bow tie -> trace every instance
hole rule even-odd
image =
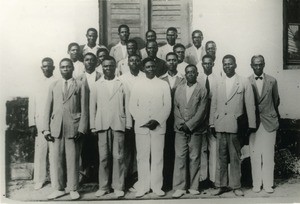
[[[258,79],[262,80],[264,78],[260,76],[257,77],[255,77],[255,80],[259,80]]]

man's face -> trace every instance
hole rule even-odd
[[[148,44],[146,48],[146,51],[148,55],[148,56],[153,58],[156,57],[157,51],[158,51],[158,47],[156,43],[155,42],[152,42],[148,43]]]
[[[109,78],[113,78],[115,75],[116,64],[115,61],[111,60],[104,60],[102,63],[103,72],[105,77]]]
[[[193,34],[192,39],[194,46],[197,48],[201,47],[202,42],[203,38],[202,34],[198,32],[197,32]]]
[[[181,47],[178,47],[174,50],[178,57],[178,61],[179,63],[183,62],[183,61],[185,57],[185,49]]]
[[[140,70],[141,62],[141,58],[137,56],[132,56],[130,57],[129,57],[128,61],[128,65],[130,69],[130,70],[135,71]]]
[[[84,62],[83,60],[85,68],[85,69],[88,73],[92,73],[95,69],[97,62],[96,58],[92,55],[87,55],[84,58]]]
[[[148,32],[146,38],[147,41],[154,40],[156,40],[156,34],[153,32]]]
[[[223,69],[226,75],[226,76],[230,78],[231,77],[235,74],[235,70],[237,66],[233,59],[229,58],[225,58],[223,61]]]
[[[128,29],[124,27],[123,26],[120,30],[119,34],[118,34],[121,40],[122,41],[126,41],[124,42],[128,41],[129,37],[130,34]]]
[[[265,66],[264,60],[260,57],[255,57],[257,58],[254,58],[251,64],[251,66],[255,74],[255,75],[260,76],[263,74],[263,70]]]
[[[53,74],[53,72],[55,68],[51,62],[47,61],[43,61],[42,64],[41,68],[43,73],[46,78],[48,78],[52,76]]]
[[[202,65],[204,72],[206,75],[210,75],[212,73],[212,69],[214,65],[214,63],[212,59],[211,58],[207,58],[207,57],[202,60]]]
[[[175,71],[177,69],[178,61],[177,56],[173,55],[168,55],[166,59],[166,64],[167,66],[169,71]]]
[[[88,43],[89,44],[96,44],[97,37],[98,37],[96,32],[94,31],[88,31],[88,33],[86,35]]]
[[[128,43],[126,47],[127,47],[127,51],[128,55],[129,56],[136,53],[137,49],[134,43]]]
[[[176,41],[177,37],[177,33],[175,31],[169,30],[166,35],[167,42],[171,45],[174,45]]]
[[[107,53],[104,51],[101,52],[100,51],[97,57],[99,63],[101,64],[106,56],[107,56]]]
[[[185,71],[185,73],[186,79],[188,83],[192,83],[192,84],[196,83],[197,79],[198,73],[197,69],[194,67],[188,67]]]
[[[75,45],[71,47],[68,53],[69,53],[71,59],[74,60],[78,60],[79,58],[80,53],[80,49],[79,46]]]
[[[63,78],[67,80],[71,78],[74,70],[73,64],[71,62],[67,61],[62,61],[60,64],[60,71]]]
[[[212,56],[215,56],[216,52],[216,48],[214,43],[208,43],[206,46],[206,53]]]
[[[155,63],[152,61],[150,61],[146,63],[144,67],[144,71],[146,75],[147,78],[152,79],[155,77],[156,67]]]

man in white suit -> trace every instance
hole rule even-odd
[[[44,77],[41,78],[36,85],[33,94],[30,96],[29,101],[28,114],[29,128],[31,132],[31,135],[35,137],[34,167],[34,180],[35,184],[34,189],[37,190],[43,187],[44,183],[46,182],[47,172],[47,153],[49,156],[49,161],[51,164],[51,156],[50,145],[44,138],[42,133],[43,127],[44,108],[45,108],[48,90],[50,85],[56,80],[53,75],[53,72],[55,68],[53,64],[53,60],[47,57],[42,60],[42,64],[41,69],[43,73]]]
[[[192,34],[192,39],[193,45],[187,49],[186,50],[185,55],[186,53],[185,60],[188,64],[192,64],[197,65],[200,61],[201,63],[202,58],[205,54],[205,50],[203,45],[202,47],[203,36],[202,32],[199,30],[194,30]]]
[[[66,183],[70,191],[70,195],[72,200],[78,199],[80,196],[78,192],[79,184],[79,162],[82,139],[87,130],[88,120],[88,98],[87,94],[88,90],[86,84],[74,79],[72,75],[74,69],[72,61],[67,58],[63,58],[60,63],[60,70],[62,77],[62,79],[56,81],[51,84],[49,89],[46,106],[45,105],[44,124],[43,133],[46,140],[53,142],[52,147],[52,162],[53,178],[51,178],[52,182],[52,187],[56,190],[48,196],[48,199],[54,199],[65,194]]]
[[[178,34],[177,29],[174,27],[170,27],[167,29],[166,36],[167,44],[159,48],[157,53],[157,57],[163,60],[166,60],[166,56],[169,52],[173,52],[173,48],[176,43],[176,38],[177,40]]]
[[[152,189],[155,194],[159,196],[164,196],[165,192],[161,190],[163,182],[163,159],[164,143],[166,128],[166,122],[171,110],[171,101],[170,88],[166,82],[156,77],[156,65],[153,59],[149,58],[143,59],[143,64],[146,77],[141,80],[137,81],[132,89],[130,98],[129,109],[135,121],[136,144],[137,152],[138,180],[139,183],[136,197],[142,197]],[[149,162],[151,157],[151,163]]]
[[[237,66],[235,58],[233,55],[227,55],[223,57],[223,69],[226,75],[217,84],[215,91],[212,96],[210,119],[209,123],[211,128],[212,134],[216,135],[219,148],[219,155],[220,169],[216,170],[218,180],[215,181],[215,185],[219,187],[218,192],[214,195],[219,195],[228,191],[228,157],[230,161],[230,168],[229,185],[233,190],[234,194],[237,196],[244,196],[243,192],[241,189],[241,145],[238,136],[238,125],[243,115],[247,113],[249,130],[248,131],[249,135],[256,127],[255,110],[254,97],[252,88],[249,80],[238,75],[234,72]]]
[[[110,56],[107,56],[102,63],[104,76],[97,81],[95,89],[91,94],[90,103],[90,127],[92,132],[98,133],[99,165],[99,189],[95,194],[96,197],[102,196],[110,192],[111,188],[113,188],[114,192],[117,197],[122,197],[125,195],[124,190],[125,186],[124,183],[125,179],[124,148],[125,131],[131,130],[132,124],[131,116],[128,110],[128,93],[123,83],[115,76],[116,62],[114,58]]]
[[[265,61],[263,55],[254,55],[251,60],[251,66],[254,72],[249,78],[253,88],[255,98],[257,126],[258,130],[250,135],[250,142],[249,140],[253,185],[253,192],[260,192],[262,186],[267,193],[274,193],[273,185],[274,165],[274,154],[276,135],[276,131],[279,127],[279,113],[278,108],[280,100],[279,98],[277,82],[275,78],[264,73]]]

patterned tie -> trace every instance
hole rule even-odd
[[[208,77],[207,75],[205,86],[207,90],[207,96],[209,94],[210,90],[210,86]]]
[[[68,84],[67,79],[64,84],[64,100],[66,100],[68,95]]]

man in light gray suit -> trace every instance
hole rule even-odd
[[[263,184],[264,190],[268,193],[274,193],[273,187],[274,163],[274,154],[276,135],[276,131],[279,127],[279,113],[278,108],[280,100],[279,98],[277,82],[275,78],[262,72],[265,66],[264,56],[260,55],[254,55],[251,60],[251,66],[254,72],[249,78],[254,92],[256,108],[256,120],[258,130],[250,135],[250,142],[249,140],[251,162],[253,183],[253,191],[259,193]]]
[[[198,73],[196,65],[188,65],[185,70],[186,74],[186,83],[182,83],[176,88],[174,99],[174,129],[176,133],[175,138],[175,162],[173,182],[173,187],[176,191],[173,195],[174,198],[178,198],[185,194],[188,187],[189,193],[195,195],[200,194],[198,189],[200,174],[200,161],[202,140],[206,135],[206,129],[205,118],[207,111],[206,107],[207,105],[207,92],[205,87],[200,84],[197,80]],[[189,182],[186,178],[190,178]]]
[[[252,132],[256,127],[255,110],[254,97],[252,88],[249,80],[238,75],[234,72],[237,66],[235,57],[232,55],[227,55],[223,57],[223,69],[226,75],[217,83],[215,92],[212,96],[210,119],[211,134],[216,135],[219,146],[219,155],[220,169],[217,169],[216,174],[216,178],[220,178],[215,181],[215,185],[219,187],[218,192],[214,195],[219,195],[230,190],[227,188],[228,176],[228,166],[227,162],[229,157],[230,163],[230,168],[229,185],[233,190],[234,194],[237,196],[242,196],[244,195],[241,189],[241,151],[241,145],[238,136],[238,124],[243,115],[247,113],[249,130],[248,128],[248,133]]]
[[[51,163],[53,171],[52,186],[55,190],[53,193],[48,196],[48,199],[53,199],[64,195],[66,186],[65,175],[67,173],[67,185],[70,191],[70,195],[72,200],[78,199],[80,196],[78,192],[79,168],[80,151],[82,143],[82,136],[87,132],[88,118],[88,105],[87,88],[85,84],[78,80],[75,80],[72,76],[74,69],[72,61],[67,58],[63,58],[60,63],[60,70],[62,77],[62,79],[55,81],[50,87],[45,108],[44,121],[44,128],[43,133],[47,141],[53,142],[52,147],[52,156],[53,162]],[[65,173],[64,166],[66,166],[66,171]]]

